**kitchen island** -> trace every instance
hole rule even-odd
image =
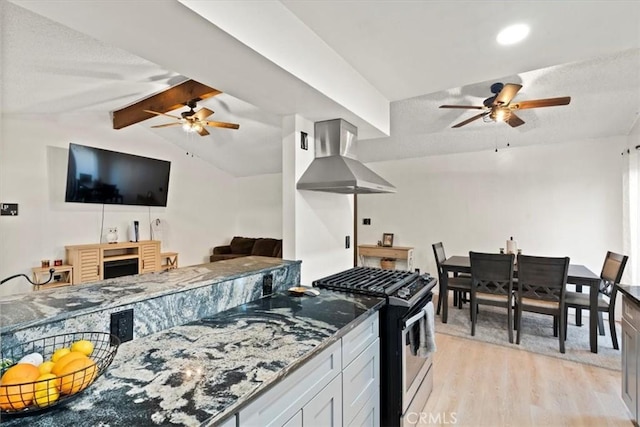
[[[122,344],[110,368],[75,400],[59,407],[54,407],[40,415],[2,420],[3,425],[56,426],[90,425],[95,426],[136,426],[215,425],[238,412],[252,401],[319,354],[375,313],[385,301],[377,297],[357,296],[323,290],[318,297],[304,296],[298,297],[283,293],[274,294],[191,323],[179,326]]]
[[[22,342],[62,333],[92,330],[108,332],[109,314],[128,307],[135,309],[134,339],[120,345],[114,361],[104,374],[74,399],[40,413],[22,417],[2,416],[1,425],[58,426],[138,426],[161,425],[168,426],[235,425],[241,414],[247,420],[261,410],[254,410],[265,398],[280,397],[283,386],[293,389],[292,380],[315,393],[328,387],[329,375],[316,378],[315,387],[307,383],[321,368],[318,361],[330,360],[332,384],[342,379],[341,368],[350,364],[352,372],[356,372],[356,364],[364,362],[379,367],[379,341],[377,337],[377,311],[384,303],[384,299],[322,290],[318,297],[289,295],[285,289],[299,284],[300,262],[258,257],[244,258],[176,269],[167,272],[130,276],[66,288],[53,289],[0,299],[3,349]],[[368,380],[368,402],[356,402],[359,416],[377,406],[379,382]],[[264,296],[265,286],[270,284],[275,293]],[[345,336],[358,337],[344,347]],[[282,412],[283,416],[293,409],[287,406]],[[363,346],[355,353],[353,343]],[[250,421],[240,425],[262,425]],[[304,381],[296,380],[303,373]],[[358,366],[357,372],[367,372]]]

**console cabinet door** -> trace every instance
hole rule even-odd
[[[97,281],[102,279],[102,272],[100,256],[100,250],[97,248],[90,248],[88,249],[81,249],[70,251],[67,256],[69,263],[74,266],[73,273],[73,283],[77,284]]]
[[[302,410],[302,423],[303,427],[312,427],[316,426],[331,427],[335,427],[342,426],[342,375],[338,375],[323,389],[306,404]]]
[[[160,270],[160,246],[159,242],[155,241],[151,241],[140,245],[139,273],[144,273],[158,271]]]

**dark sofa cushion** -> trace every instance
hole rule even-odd
[[[219,261],[231,259],[243,257],[247,256],[243,254],[212,254],[214,255],[210,255],[210,262],[214,262]]]
[[[251,252],[251,255],[274,257],[274,250],[278,251],[276,248],[278,244],[279,240],[270,238],[261,238],[257,239]]]
[[[248,238],[236,236],[232,240],[230,244],[231,248],[231,254],[243,254],[247,255],[251,254],[256,240],[255,238]]]

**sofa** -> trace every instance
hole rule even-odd
[[[210,257],[210,261],[213,262],[247,256],[262,256],[282,258],[282,240],[270,238],[251,238],[234,236],[229,245],[218,246],[213,248],[213,253]]]

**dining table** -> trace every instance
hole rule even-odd
[[[590,299],[589,318],[589,339],[591,352],[598,353],[598,330],[597,321],[598,295],[601,278],[584,265],[576,264],[570,264],[568,270],[567,283],[575,285],[579,291],[582,285],[589,288]],[[441,263],[442,273],[441,284],[440,288],[442,294],[438,297],[442,298],[442,322],[447,324],[448,302],[448,277],[450,272],[455,275],[463,273],[471,274],[471,269],[470,260],[468,256],[451,256]],[[514,270],[514,277],[517,277],[517,264]]]

